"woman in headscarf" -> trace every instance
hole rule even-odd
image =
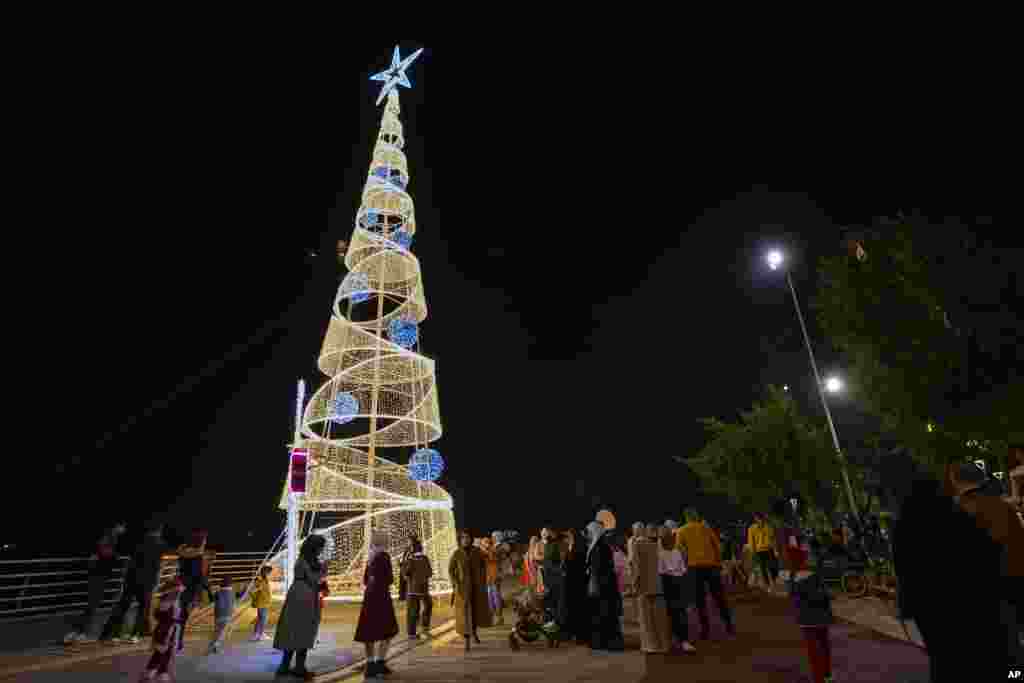
[[[454,607],[457,633],[465,637],[465,651],[470,651],[470,636],[477,643],[481,643],[477,631],[478,627],[487,627],[491,625],[491,613],[486,592],[486,574],[484,558],[479,550],[473,546],[471,534],[464,529],[459,536],[460,547],[452,556],[449,566],[449,577],[453,587],[452,603]]]
[[[367,565],[364,574],[364,597],[353,641],[364,643],[367,659],[365,677],[369,678],[391,673],[385,662],[391,639],[398,634],[399,630],[390,593],[390,588],[394,580],[391,558],[386,549],[388,538],[384,530],[376,529],[371,534]]]
[[[535,537],[531,542],[531,550],[530,554],[532,566],[533,586],[536,593],[542,596],[545,592],[545,588],[542,569],[544,557],[545,544],[541,538]]]
[[[563,557],[563,572],[564,576],[558,621],[560,630],[566,638],[574,638],[578,644],[589,644],[591,635],[590,622],[587,600],[587,573],[585,559],[586,545],[579,541],[575,531],[569,529],[566,533],[566,551]]]
[[[644,528],[643,533],[634,538],[632,564],[633,588],[639,599],[639,618],[642,628],[642,651],[651,654],[666,654],[670,652],[671,640],[669,620],[662,582],[658,573],[659,561],[658,527],[652,524]]]
[[[604,527],[599,521],[593,521],[587,527],[588,546],[586,561],[588,576],[587,593],[591,617],[591,648],[595,650],[623,651],[624,642],[620,618],[622,610],[622,599],[618,588],[611,548],[603,541]]]
[[[315,675],[306,668],[307,651],[315,645],[321,617],[319,595],[324,585],[324,569],[320,558],[327,541],[323,535],[315,534],[308,537],[302,544],[294,570],[293,582],[287,593],[278,623],[273,644],[274,648],[283,652],[282,661],[276,673],[281,676],[290,675],[312,681]],[[295,657],[295,669],[290,669],[293,653]]]

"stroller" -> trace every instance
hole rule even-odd
[[[560,631],[557,625],[545,629],[545,623],[553,623],[553,615],[545,611],[543,604],[543,597],[527,589],[513,604],[512,608],[517,617],[512,631],[509,635],[509,645],[514,650],[519,650],[519,640],[529,643],[536,642],[542,635],[546,640],[549,648],[555,648],[559,646],[559,637]]]

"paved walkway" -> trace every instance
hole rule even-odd
[[[413,648],[403,639],[396,640],[389,665],[395,671],[394,680],[434,682],[447,681],[620,681],[624,682],[697,681],[752,681],[768,683],[810,683],[800,630],[794,622],[789,602],[784,598],[756,592],[734,597],[738,636],[730,639],[714,620],[711,641],[697,641],[697,655],[645,655],[639,651],[639,635],[634,625],[627,628],[627,651],[623,653],[592,653],[588,648],[565,644],[553,650],[540,643],[524,644],[518,652],[511,649],[507,643],[508,626],[482,630],[483,643],[465,654],[462,641],[450,630],[436,629],[437,636]],[[834,668],[837,680],[888,683],[925,683],[929,668],[924,651],[859,625],[840,622],[832,630]],[[206,639],[194,639],[178,662],[177,681],[271,682],[279,657],[269,642],[251,643],[244,640],[247,633],[236,633],[225,654],[206,656]],[[26,671],[3,680],[49,683],[76,681],[112,683],[136,680],[149,654],[140,647],[137,652],[119,652],[110,656],[42,670]],[[310,654],[310,667],[322,673],[318,680],[356,682],[363,680],[355,665],[363,648],[351,641],[354,615],[337,613],[325,624],[323,643]],[[699,633],[698,623],[691,613],[691,633]]]
[[[0,653],[0,680],[39,683],[77,680],[110,683],[137,680],[151,655],[150,643],[144,642],[134,645],[116,645],[96,643],[67,647],[52,642],[48,644],[27,650]],[[207,655],[211,632],[190,633],[186,638],[186,649],[176,660],[176,672],[179,683],[206,681],[258,682],[274,680],[273,672],[280,662],[280,652],[273,650],[272,641],[250,642],[251,625],[255,618],[255,610],[247,609],[241,616],[223,652],[217,655]],[[315,670],[325,672],[342,670],[363,657],[363,647],[352,640],[360,605],[348,603],[328,603],[325,608],[319,644],[309,655],[309,666]],[[445,626],[451,619],[451,608],[443,599],[435,605],[433,623],[442,625],[434,633],[445,632]],[[405,605],[396,602],[396,614],[403,634],[405,626]],[[270,629],[275,625],[280,604],[275,604],[270,617]],[[404,637],[395,640],[394,651],[401,651]]]
[[[389,661],[395,679],[433,683],[444,681],[570,681],[670,682],[684,681],[717,682],[752,681],[768,683],[811,683],[802,637],[793,619],[791,604],[787,599],[755,591],[745,596],[733,596],[738,625],[736,638],[727,637],[720,625],[713,621],[711,640],[697,642],[697,655],[645,655],[640,652],[639,634],[635,625],[627,625],[627,651],[623,653],[592,653],[588,648],[565,644],[554,650],[540,644],[524,645],[520,651],[511,651],[506,640],[508,628],[493,628],[481,632],[483,643],[465,654],[461,639],[452,634]],[[834,674],[842,682],[925,683],[928,679],[928,660],[921,649],[888,638],[862,626],[839,622],[832,630]],[[324,681],[362,682],[363,678],[359,673],[324,677]],[[699,634],[699,624],[691,611],[690,633]]]

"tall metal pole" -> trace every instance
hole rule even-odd
[[[297,494],[293,492],[290,479],[291,475],[291,450],[301,446],[301,427],[302,411],[305,393],[305,382],[301,378],[298,382],[294,428],[292,445],[289,451],[289,476],[286,536],[286,565],[284,570],[286,591],[291,587],[294,577],[294,570],[298,552],[298,505]]]
[[[837,457],[838,458],[851,512],[859,519],[859,515],[851,484],[848,475],[846,459],[841,449],[831,413],[824,391],[821,379],[798,298],[790,275],[787,270],[786,278],[794,303],[810,360],[818,393],[827,419]]]

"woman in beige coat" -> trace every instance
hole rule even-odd
[[[457,633],[465,637],[465,651],[470,651],[470,636],[479,644],[478,627],[491,627],[491,615],[486,590],[486,570],[483,556],[479,549],[473,546],[472,537],[466,530],[459,534],[460,547],[452,556],[449,566],[449,575],[453,588],[452,603],[454,607]]]
[[[638,596],[639,608],[639,619],[642,629],[642,650],[646,653],[666,654],[671,650],[671,636],[668,612],[663,588],[659,574],[659,557],[658,528],[654,525],[648,525],[643,536],[634,537],[630,567],[633,591]]]

